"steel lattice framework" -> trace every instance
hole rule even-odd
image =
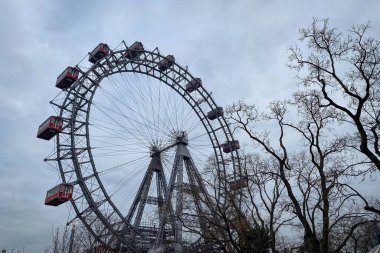
[[[122,212],[103,183],[100,175],[102,171],[98,168],[94,156],[95,147],[91,144],[91,109],[95,106],[94,97],[103,80],[116,75],[131,73],[151,78],[168,87],[177,94],[186,105],[191,109],[207,135],[209,141],[207,145],[213,150],[211,155],[214,160],[218,170],[225,175],[227,171],[236,171],[239,166],[238,150],[234,150],[227,154],[222,151],[222,143],[234,140],[228,123],[223,116],[213,120],[207,119],[207,113],[218,107],[211,95],[203,86],[190,93],[185,90],[185,85],[195,79],[187,69],[175,63],[165,71],[159,70],[158,65],[165,57],[159,52],[158,48],[151,51],[145,50],[137,57],[129,60],[125,56],[130,48],[123,42],[108,55],[89,67],[76,66],[81,75],[77,81],[68,89],[63,91],[62,100],[56,99],[50,102],[54,107],[58,108],[59,114],[64,120],[64,130],[56,138],[56,154],[44,160],[57,162],[61,176],[63,182],[75,184],[74,194],[71,203],[75,212],[73,219],[80,219],[96,240],[100,243],[113,246],[128,252],[140,252],[154,246],[165,244],[177,252],[185,251],[182,246],[187,243],[183,235],[183,223],[196,221],[201,229],[206,229],[205,223],[197,214],[202,208],[211,209],[212,204],[199,172],[188,147],[187,131],[177,131],[174,135],[173,141],[167,145],[150,145],[149,164],[146,168],[144,176],[141,182],[136,183],[139,187],[132,203],[129,208],[128,213]],[[142,222],[142,214],[146,205],[157,206],[159,224],[157,227],[145,226]],[[164,153],[170,149],[175,149],[170,173],[165,174],[163,167]],[[183,211],[183,200],[186,196],[190,194],[195,206],[195,212],[191,214]],[[156,196],[149,196],[149,188],[155,182]],[[184,182],[184,173],[186,178],[188,182]]]

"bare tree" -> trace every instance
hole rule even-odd
[[[86,252],[93,249],[95,241],[90,232],[86,229],[84,225],[78,223],[72,226],[67,226],[57,227],[53,229],[52,234],[52,245],[46,248],[44,252],[47,253],[69,253],[71,245],[71,252]]]
[[[47,253],[61,253],[68,252],[69,244],[69,228],[66,226],[62,227],[59,227],[53,228],[52,235],[52,246],[50,246],[44,251]]]
[[[307,54],[298,46],[291,48],[290,67],[296,69],[305,88],[296,92],[291,100],[271,102],[269,113],[261,113],[255,107],[239,102],[232,105],[228,110],[229,118],[235,122],[235,130],[241,130],[246,133],[256,146],[260,147],[264,154],[277,162],[272,171],[279,177],[286,190],[289,204],[298,221],[294,225],[302,228],[304,248],[308,252],[340,252],[352,238],[356,231],[375,219],[368,211],[380,213],[378,206],[372,205],[354,186],[360,176],[365,181],[374,168],[380,169],[380,157],[378,140],[380,111],[379,54],[379,41],[367,36],[369,25],[352,26],[347,37],[328,27],[328,20],[319,21],[315,19],[309,28],[301,29],[301,42],[306,41]]]
[[[352,235],[346,246],[346,251],[349,251],[354,253],[369,252],[374,246],[378,244],[374,231],[373,226],[373,224],[368,224],[365,226],[363,226],[356,230]]]
[[[368,35],[370,25],[353,25],[346,36],[339,32],[334,28],[330,28],[327,20],[314,19],[312,26],[300,30],[300,40],[307,49],[306,53],[297,46],[291,48],[290,67],[297,70],[304,85],[315,89],[322,94],[323,99],[319,102],[321,106],[335,109],[343,115],[342,120],[352,125],[357,130],[352,136],[351,148],[358,150],[368,158],[374,167],[380,170],[380,156],[379,145],[380,123],[380,57],[379,50],[380,42]]]
[[[289,226],[295,217],[293,213],[289,211],[289,205],[286,198],[285,190],[285,186],[282,182],[278,174],[273,172],[278,164],[272,159],[263,159],[260,155],[256,154],[254,155],[248,155],[244,157],[245,171],[244,175],[247,175],[247,197],[245,200],[248,211],[249,209],[248,215],[254,223],[255,226],[268,229],[268,233],[270,238],[269,242],[272,252],[276,252],[278,247],[277,236],[281,236],[280,229],[284,226]]]
[[[333,108],[320,106],[321,97],[316,91],[310,92],[297,92],[291,101],[279,102],[273,102],[270,107],[271,111],[265,114],[261,114],[253,107],[240,102],[233,105],[228,110],[230,119],[234,121],[237,130],[242,130],[270,157],[276,161],[277,165],[273,167],[273,174],[279,177],[286,190],[288,202],[302,229],[306,252],[338,252],[344,247],[356,228],[371,221],[370,215],[363,210],[354,210],[348,206],[355,205],[360,198],[355,190],[344,186],[356,177],[371,172],[364,166],[366,162],[348,154],[346,139],[338,135],[333,131],[339,124],[338,120],[342,117],[339,111]],[[277,125],[277,146],[274,145],[274,133],[267,130],[260,132],[256,131],[258,124],[263,123],[268,127],[271,122]],[[287,122],[286,118],[289,106],[295,108],[301,120],[294,120]],[[292,151],[287,142],[288,135],[298,139],[298,151]],[[330,239],[340,231],[344,231],[332,246]],[[348,220],[353,220],[357,222],[349,227],[345,226]]]

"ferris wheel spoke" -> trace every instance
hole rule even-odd
[[[152,113],[150,117],[153,119],[153,123],[155,126],[155,130],[157,138],[159,133],[162,136],[167,136],[169,131],[175,129],[175,127],[171,124],[172,122],[171,115],[172,114],[167,112],[167,108],[162,108],[162,106],[153,98],[157,96],[153,92],[149,92],[149,96],[151,104],[150,110],[148,110]],[[148,85],[150,91],[154,91],[154,87],[158,86],[155,80],[148,79],[149,84]],[[168,123],[172,125],[166,125],[162,126],[158,124],[159,122]],[[162,116],[166,117],[166,121],[159,120]],[[162,132],[161,128],[162,129],[166,129],[166,132]],[[139,78],[138,75],[137,78]]]
[[[202,133],[193,137],[189,138],[189,141],[196,141],[197,139],[201,139],[207,136],[209,134],[207,133]]]
[[[135,168],[139,168],[141,169],[136,169],[136,171],[132,174],[124,176],[123,178],[110,189],[111,197],[115,197],[116,199],[116,195],[120,195],[119,198],[121,201],[120,209],[124,209],[127,205],[132,200],[136,193],[136,190],[138,186],[138,184],[133,184],[132,188],[127,191],[129,192],[125,194],[121,194],[125,192],[124,190],[125,186],[133,182],[136,178],[140,178],[144,172],[144,167],[145,169],[147,165],[141,165],[141,164]]]
[[[177,110],[174,109],[177,105],[172,105],[177,101],[178,97],[173,98],[173,92],[167,93],[168,89],[162,90],[157,80],[149,80],[151,83],[150,87],[152,87],[152,91],[151,98],[157,104],[156,109],[155,117],[159,127],[162,128],[169,129],[172,131],[179,131],[179,126],[174,124]],[[162,99],[163,100],[167,103],[163,103]],[[167,122],[169,124],[164,124]],[[159,124],[163,124],[162,126]]]
[[[146,114],[150,111],[148,107],[145,106],[148,104],[144,96],[142,94],[138,99],[134,98],[134,104],[137,105],[141,104],[141,106],[135,106],[133,107],[137,108],[137,114],[134,108],[133,110],[131,105],[126,105],[127,108],[135,112],[137,115],[139,117],[143,120],[141,121],[145,121],[145,126],[149,125],[150,126],[154,126],[152,120],[151,122],[150,118],[148,114]],[[151,134],[154,127],[150,127],[149,132],[151,139],[153,139]],[[140,87],[141,85],[136,84],[136,82],[133,83],[135,84],[131,86],[134,87]],[[125,96],[123,97],[128,97],[128,94],[130,93],[125,93]],[[140,110],[140,108],[143,108],[143,111]],[[146,115],[148,116],[144,116],[144,111]],[[131,85],[127,85],[127,87],[129,86]],[[121,87],[125,87],[125,84],[124,86]]]
[[[112,166],[112,167],[105,169],[99,172],[99,174],[106,174],[117,171],[122,169],[128,165],[132,165],[142,161],[144,161],[146,160],[146,156],[142,156],[133,160]]]
[[[153,85],[151,84],[148,86],[150,90],[150,95],[151,109],[153,116],[155,128],[155,133],[156,139],[158,136],[157,129],[160,129],[160,113],[157,111],[161,108],[160,101],[159,99],[157,102],[157,95],[160,96],[160,92],[156,93],[153,95],[152,96],[152,91],[154,91],[154,88],[158,86],[157,85]],[[140,76],[136,75],[137,79],[141,82],[139,77]],[[146,78],[144,78],[145,80],[143,81],[146,81]],[[148,80],[150,80],[149,78]],[[158,87],[160,87],[159,85]]]
[[[157,118],[163,117],[167,120],[161,121],[162,123],[166,122],[170,125],[165,125],[161,128],[159,124],[157,128],[170,129],[176,129],[172,123],[173,123],[172,117],[169,117],[173,115],[170,110],[169,112],[169,107],[165,107],[161,106],[161,95],[163,91],[160,89],[159,90],[158,94],[155,94],[152,92],[150,94],[151,101],[155,101],[156,106],[151,110],[156,113],[155,114]],[[157,85],[158,81],[157,80],[145,77],[149,83],[149,85],[148,86],[152,89],[150,90],[154,91],[154,87],[160,87],[163,85]],[[172,97],[166,98],[166,102],[171,101],[172,101]],[[153,98],[159,96],[159,100],[158,101]],[[160,122],[160,120],[157,119],[156,122]],[[168,89],[164,90],[164,91],[168,91],[166,90]]]
[[[92,150],[98,150],[104,152],[111,151],[109,152],[122,153],[131,153],[129,154],[138,153],[140,154],[146,152],[146,150],[142,149],[132,149],[123,147],[123,149],[117,149],[112,146],[103,146],[95,147],[97,146],[93,147],[92,146]]]
[[[203,127],[202,124],[202,123],[199,119],[198,121],[194,121],[188,128],[189,134],[192,134],[192,132],[197,130],[201,127]],[[207,132],[204,134],[208,134]]]
[[[113,122],[108,122],[100,120],[96,120],[96,123],[92,123],[92,126],[102,131],[104,131],[111,135],[116,136],[118,136],[124,139],[128,139],[128,134],[132,134],[135,135],[139,133],[136,129],[131,128],[127,128],[126,126],[122,129],[120,126],[120,124],[116,124]],[[138,141],[140,142],[146,139],[139,139]],[[118,135],[115,134],[117,133]]]
[[[125,185],[131,182],[137,178],[135,177],[141,177],[144,172],[143,166],[142,165],[140,170],[136,170],[133,174],[126,176],[123,178],[116,184],[110,189],[111,195],[111,196],[114,195],[119,192],[125,187]],[[128,194],[123,197],[125,199],[124,200],[121,205],[121,207],[125,206],[126,203],[130,201],[134,195],[133,193],[135,193],[138,186],[138,184],[134,184],[132,188],[130,190]]]
[[[122,105],[124,105],[124,107],[128,110],[126,111],[130,111],[135,112],[132,105],[127,104],[126,98],[128,98],[128,94],[124,93],[124,95],[122,92],[120,92],[116,94],[119,94],[119,96],[122,96]],[[141,124],[147,124],[145,123],[141,123],[141,119],[140,122],[135,118],[133,119],[129,119],[132,120],[139,122]],[[140,112],[138,116],[137,114],[137,116],[141,117],[142,115]],[[117,91],[121,91],[123,89],[120,89]],[[143,120],[147,121],[146,117],[144,120],[143,118]],[[117,85],[113,85],[114,88]],[[114,84],[117,82],[113,82]],[[134,114],[133,114],[131,115],[136,115]],[[149,133],[148,130],[147,133]],[[148,123],[149,125],[149,122]]]
[[[131,134],[136,136],[139,132],[133,132],[133,129],[129,131],[121,130],[120,128],[116,129],[115,128],[107,127],[104,123],[103,125],[93,124],[92,126],[103,132],[108,135],[101,135],[95,136],[99,138],[100,139],[96,141],[100,141],[105,138],[112,138],[110,139],[116,138],[120,138],[135,146],[138,146],[145,147],[144,142],[147,140],[140,138],[130,139],[126,133]]]
[[[105,115],[123,130],[128,133],[130,130],[131,129],[127,128],[125,124],[122,124],[111,116],[110,115],[110,114],[105,112],[105,110],[103,110],[99,107],[97,105],[93,105],[100,111]],[[141,131],[136,125],[137,125],[136,122],[134,122],[127,117],[127,119],[131,124],[133,126],[134,132],[135,130],[138,134],[139,132],[140,138],[141,136],[143,140],[145,140],[149,139],[149,136],[148,136]],[[111,109],[108,109],[112,112],[115,112]],[[123,116],[122,114],[121,116]],[[139,123],[138,121],[137,123]]]
[[[151,133],[153,129],[151,121],[142,115],[141,114],[137,115],[141,120],[139,120],[134,117],[130,117],[126,116],[117,106],[117,111],[114,110],[110,108],[105,107],[108,111],[112,113],[117,114],[128,121],[130,123],[131,123],[134,128],[143,135],[142,133],[144,133],[140,130],[142,126],[143,127],[147,130],[145,131],[149,136],[146,135],[144,138],[147,139],[153,139]]]
[[[151,90],[156,92],[155,96],[154,93],[150,97],[152,98],[151,101],[156,101],[156,102],[158,106],[153,107],[156,108],[161,109],[161,111],[156,110],[158,111],[153,110],[151,110],[155,112],[154,118],[160,118],[153,121],[156,122],[167,122],[172,126],[168,127],[167,125],[162,128],[166,129],[170,129],[171,132],[176,131],[178,131],[179,127],[178,126],[174,126],[173,122],[176,121],[177,114],[177,110],[172,109],[176,107],[178,108],[177,104],[174,105],[176,106],[167,106],[165,107],[161,106],[161,97],[162,91],[161,93],[161,88],[156,88],[156,91],[152,88]],[[161,87],[161,85],[152,85],[154,84],[149,78],[149,86],[157,87]],[[165,101],[167,101],[166,105],[169,105],[168,101],[173,101],[173,99],[171,96]],[[165,116],[169,119],[165,120],[162,120],[162,116]],[[159,100],[155,100],[154,97],[159,97]],[[173,115],[175,116],[169,118],[168,115]],[[155,82],[157,82],[157,80],[152,81]]]

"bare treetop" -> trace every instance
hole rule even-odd
[[[298,76],[304,85],[319,92],[323,99],[319,102],[321,107],[333,107],[345,116],[340,120],[351,123],[357,130],[352,134],[358,137],[352,148],[358,150],[368,158],[376,168],[380,170],[379,134],[380,118],[380,66],[379,41],[368,35],[370,24],[351,26],[347,34],[339,33],[336,28],[330,28],[327,20],[314,19],[311,26],[300,30],[300,41],[304,43],[308,51],[302,50],[299,46],[291,47],[290,61],[289,66],[298,71]]]

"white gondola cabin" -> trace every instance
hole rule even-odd
[[[213,109],[207,113],[207,118],[211,120],[215,120],[215,119],[224,115],[224,112],[222,107],[218,107],[214,109]]]
[[[107,44],[103,43],[100,43],[89,55],[89,61],[92,63],[96,63],[96,62],[109,54],[110,50]]]
[[[62,132],[63,126],[63,120],[61,117],[55,116],[51,116],[40,125],[38,130],[37,137],[38,138],[46,140],[50,140],[53,137],[58,133]]]
[[[63,183],[56,186],[48,191],[47,192],[45,200],[45,205],[56,206],[66,202],[67,201],[72,199],[73,189],[73,185],[71,184]]]
[[[56,83],[56,87],[61,89],[65,89],[70,87],[78,78],[79,74],[79,70],[75,68],[68,66],[58,77]]]
[[[144,49],[143,44],[140,42],[136,41],[129,47],[127,53],[125,55],[126,58],[131,60],[137,58],[143,53]]]
[[[158,63],[158,65],[157,65],[160,71],[164,71],[171,67],[175,62],[175,59],[173,55],[169,55],[167,56]]]
[[[196,90],[200,87],[202,86],[202,82],[200,78],[196,78],[194,79],[190,82],[187,84],[186,85],[185,90],[190,93]]]
[[[229,141],[225,143],[222,145],[223,149],[224,154],[225,153],[229,153],[235,150],[240,149],[240,145],[238,141],[236,140],[232,141]]]

